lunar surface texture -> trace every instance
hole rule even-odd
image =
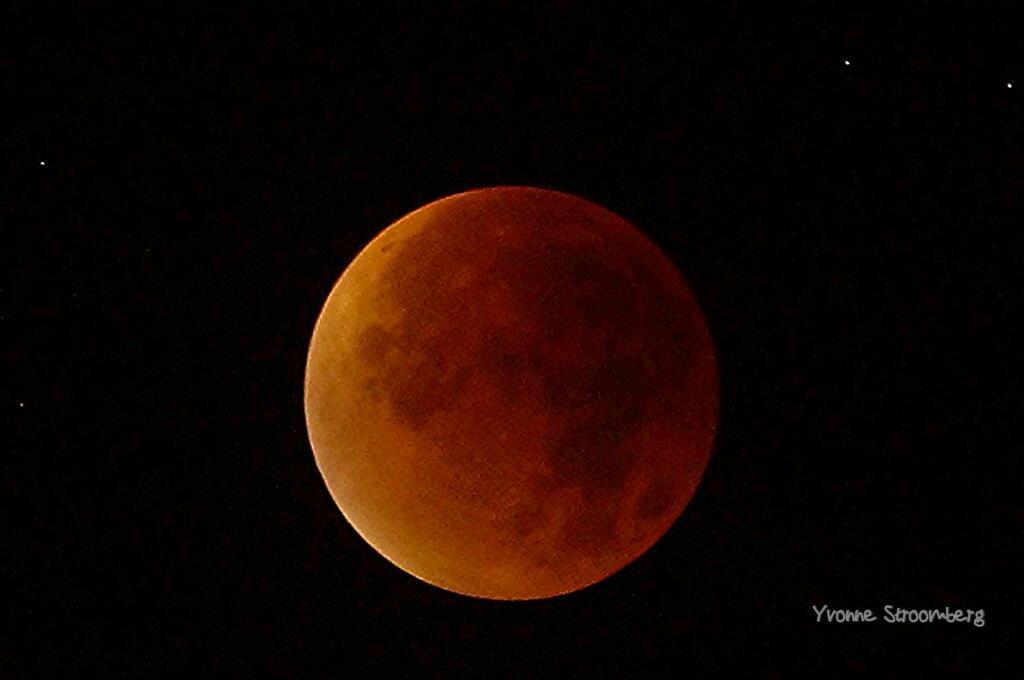
[[[544,598],[572,592],[605,579],[644,553],[671,527],[693,496],[709,460],[718,419],[718,374],[713,343],[702,313],[678,270],[650,240],[623,218],[586,200],[560,192],[522,187],[497,187],[458,194],[433,202],[400,219],[374,238],[345,270],[325,301],[310,343],[305,378],[305,416],[315,460],[338,507],[357,532],[389,561],[424,581],[464,595],[507,600]]]

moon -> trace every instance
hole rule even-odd
[[[561,192],[525,187],[494,187],[449,196],[407,214],[375,237],[343,272],[323,306],[310,342],[305,377],[305,416],[316,463],[338,508],[359,534],[384,557],[419,579],[455,593],[498,600],[539,599],[573,592],[607,578],[646,552],[676,521],[695,492],[710,457],[718,419],[718,371],[712,339],[699,306],[677,269],[650,240],[623,218],[589,201]]]

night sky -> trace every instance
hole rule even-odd
[[[5,435],[2,463],[0,677],[214,676],[303,677],[514,675],[677,677],[708,671],[877,671],[894,659],[996,677],[1021,637],[1019,577],[1023,515],[1020,487],[1021,359],[1019,286],[1012,284],[1024,258],[1023,25],[1009,1],[943,15],[936,3],[901,2],[884,12],[782,11],[765,3],[673,3],[599,10],[592,3],[429,3],[429,9],[323,8],[292,1],[272,11],[225,9],[225,3],[80,2],[46,14],[19,0],[8,14],[13,37],[0,51],[7,103],[0,285]],[[698,493],[679,521],[645,556],[605,582],[568,596],[540,602],[501,603],[465,598],[428,586],[392,566],[359,538],[335,507],[314,462],[304,427],[302,391],[307,345],[320,307],[338,275],[371,237],[408,211],[448,194],[496,184],[533,185],[577,194],[629,218],[679,266],[704,310],[719,352],[723,408],[716,448]],[[816,624],[812,604],[840,608],[985,608],[987,624]]]

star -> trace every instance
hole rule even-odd
[[[45,166],[46,164],[46,162],[44,161],[40,161],[40,166]]]
[[[24,402],[18,402],[19,408],[24,408],[25,405]]]
[[[846,59],[845,58],[843,62],[845,66],[850,66],[851,64],[850,60]]]
[[[1011,89],[1013,88],[1013,84],[1012,81],[1008,81],[1006,84],[1007,89]]]

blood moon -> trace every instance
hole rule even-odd
[[[343,273],[326,300],[312,336],[305,377],[305,419],[316,460],[334,500],[358,533],[391,562],[427,582],[458,593],[493,599],[535,599],[567,593],[600,581],[641,555],[672,525],[693,495],[710,456],[718,415],[718,374],[712,341],[699,307],[677,270],[649,240],[622,218],[590,202],[564,193],[524,187],[499,187],[452,195],[409,213],[372,240]]]

